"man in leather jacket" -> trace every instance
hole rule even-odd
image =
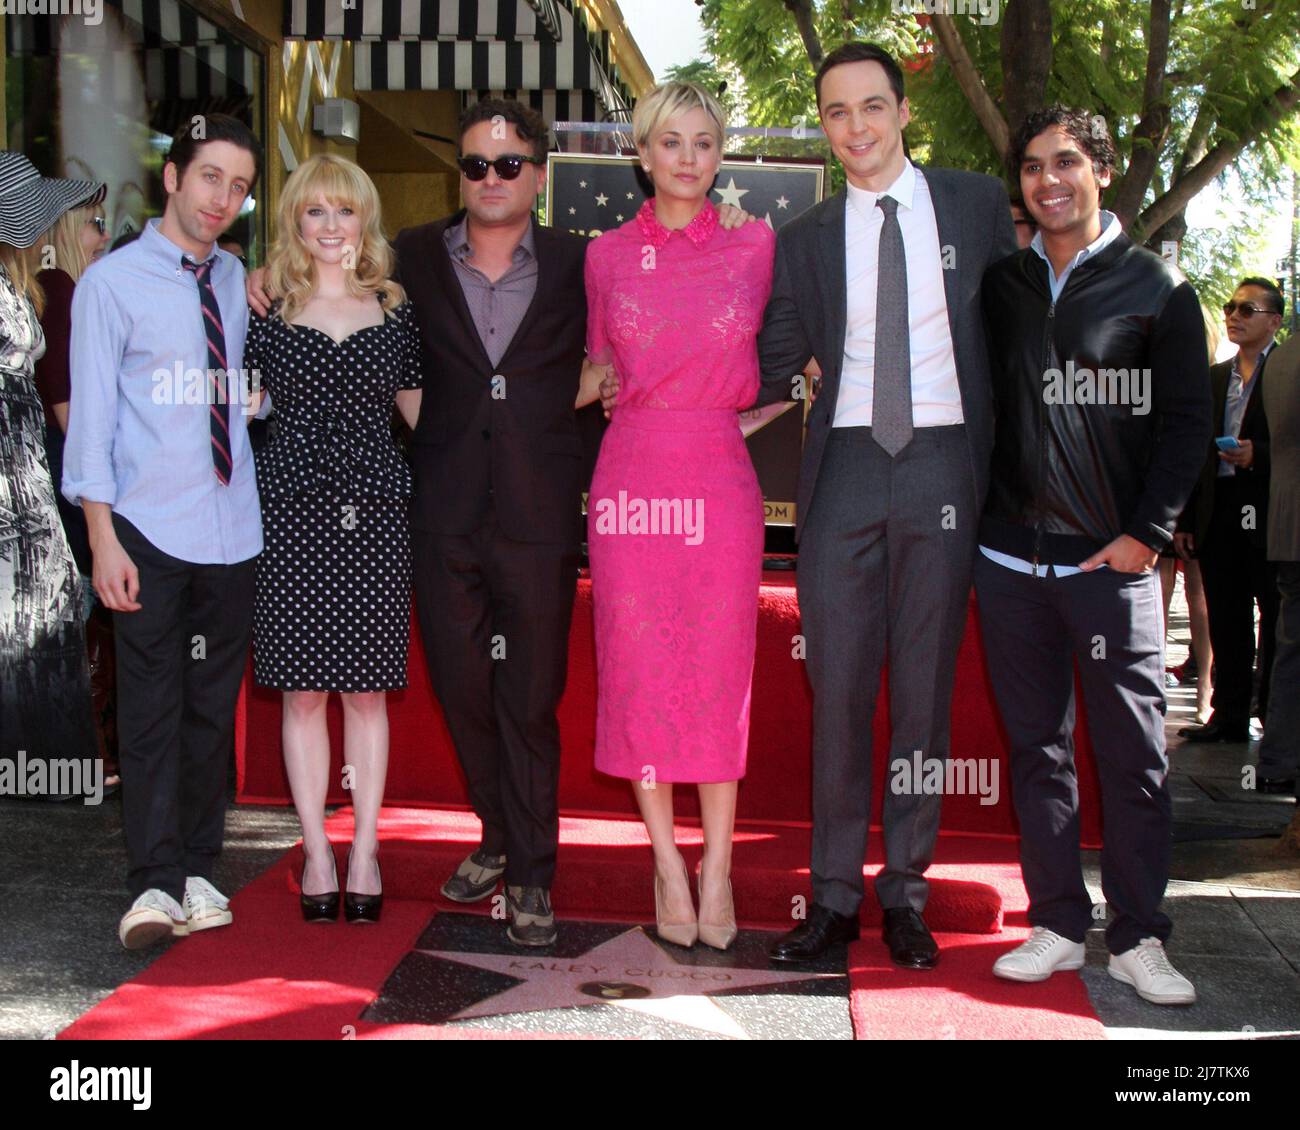
[[[1207,351],[1197,295],[1175,268],[1127,238],[1114,214],[1100,210],[1100,191],[1109,184],[1116,153],[1103,121],[1059,105],[1030,115],[1013,144],[1010,163],[1039,232],[1031,245],[987,269],[983,287],[997,418],[990,489],[981,526],[975,576],[991,682],[1009,737],[1013,794],[1021,829],[1022,870],[1030,899],[1031,938],[995,963],[996,976],[1033,982],[1084,964],[1084,938],[1093,910],[1080,868],[1077,780],[1073,761],[1074,669],[1077,660],[1100,778],[1105,820],[1101,883],[1110,915],[1106,931],[1110,974],[1155,1004],[1191,1004],[1196,992],[1163,952],[1172,924],[1160,910],[1169,870],[1171,816],[1164,731],[1164,633],[1155,563],[1199,474],[1211,429]]]

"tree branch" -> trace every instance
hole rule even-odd
[[[1009,130],[1006,121],[986,88],[957,31],[951,16],[935,12],[930,18],[940,47],[951,68],[960,88],[972,107],[982,127],[992,142],[1001,161],[1005,162],[1010,144]]]
[[[814,70],[821,65],[824,54],[815,26],[812,0],[784,0],[784,7],[793,13],[797,27]]]
[[[1043,107],[1053,60],[1052,15],[1049,0],[1009,0],[1003,20],[1000,42],[1000,51],[1003,80],[1002,98],[1009,132],[1015,133],[1029,114]]]
[[[1190,200],[1224,170],[1249,145],[1300,105],[1300,70],[1291,76],[1287,85],[1278,89],[1263,102],[1259,110],[1258,124],[1252,129],[1243,131],[1232,141],[1225,140],[1216,145],[1172,184],[1169,190],[1158,198],[1134,220],[1132,238],[1139,242],[1143,232],[1156,230],[1185,207]]]
[[[1164,96],[1164,80],[1168,57],[1171,23],[1171,0],[1151,0],[1148,34],[1148,54],[1143,97],[1143,113],[1133,134],[1133,143],[1128,167],[1113,197],[1112,209],[1125,227],[1130,226],[1141,206],[1156,168],[1169,125],[1169,108]]]

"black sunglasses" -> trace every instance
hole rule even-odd
[[[1223,310],[1226,316],[1232,316],[1234,312],[1239,310],[1243,317],[1250,318],[1257,314],[1277,314],[1275,310],[1261,308],[1250,303],[1237,303],[1233,301],[1228,301],[1223,306]]]
[[[525,163],[544,165],[543,159],[515,154],[507,154],[490,161],[482,157],[473,155],[460,157],[457,162],[464,176],[471,181],[477,182],[485,179],[489,168],[494,169],[498,177],[504,181],[514,180],[519,176]]]

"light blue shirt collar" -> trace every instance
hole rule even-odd
[[[226,258],[233,258],[213,244],[204,258],[198,259],[173,242],[160,231],[160,218],[152,218],[147,221],[139,239],[143,248],[148,250],[149,255],[175,272],[181,271],[181,259],[186,258],[194,262],[201,263],[214,258],[217,260],[212,269],[212,277],[215,283],[228,268]]]
[[[1052,298],[1053,303],[1057,300],[1069,276],[1074,268],[1089,258],[1097,254],[1122,234],[1122,228],[1115,214],[1101,209],[1100,216],[1102,230],[1098,237],[1087,246],[1077,253],[1058,278],[1051,262],[1044,249],[1041,230],[1035,234],[1030,246],[1047,264]]]

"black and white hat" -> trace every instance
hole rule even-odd
[[[74,208],[100,203],[106,195],[106,184],[94,181],[43,177],[24,154],[16,151],[0,151],[0,241],[17,248],[28,248],[66,212]]]

